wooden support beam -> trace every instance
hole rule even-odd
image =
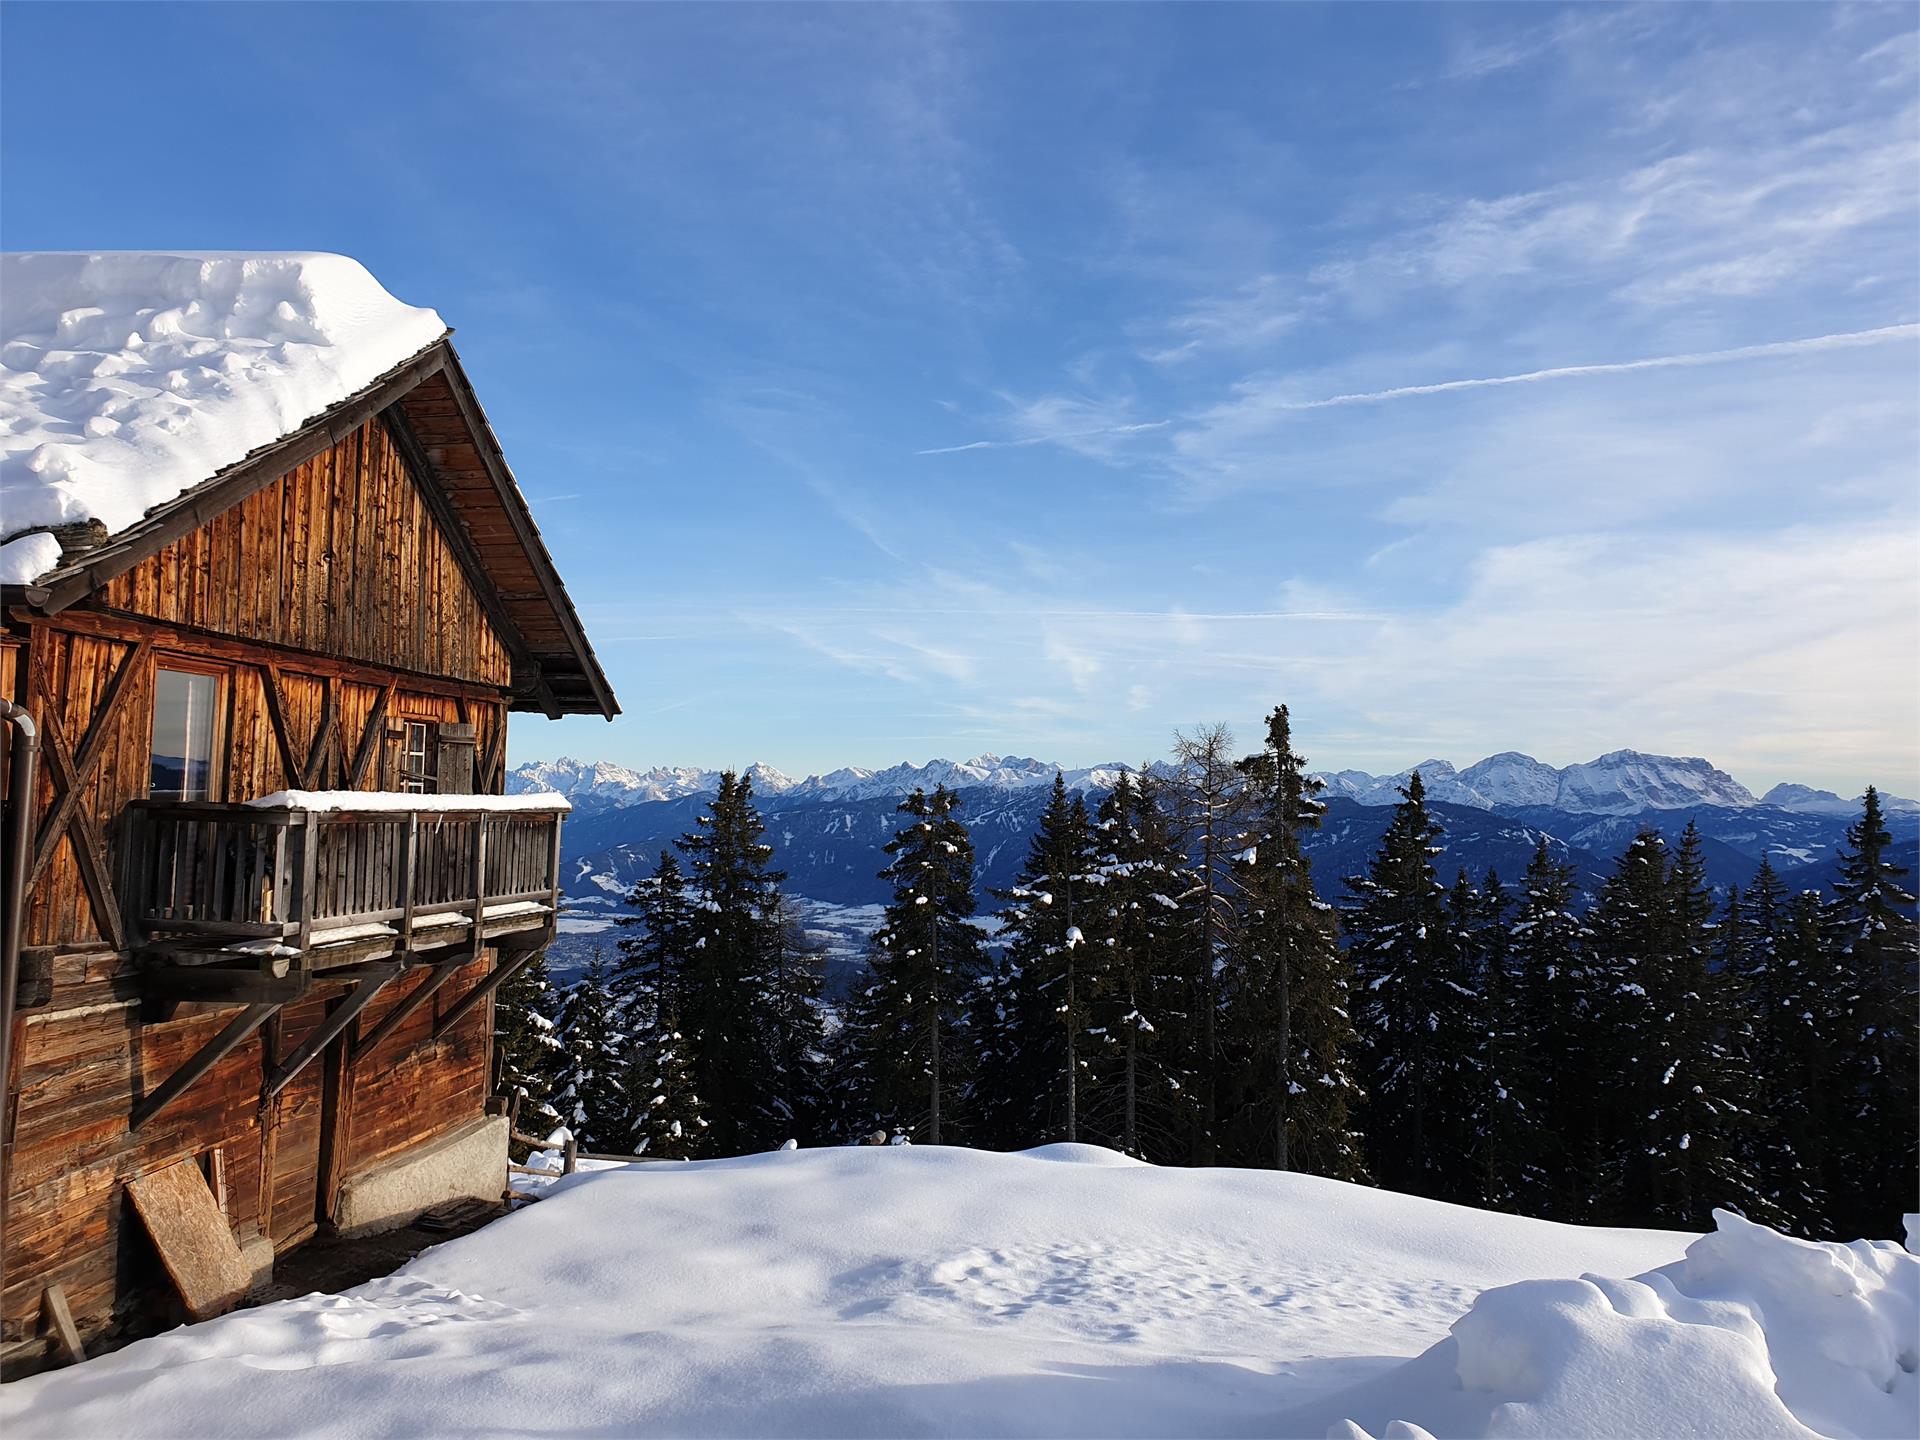
[[[78,1363],[86,1358],[83,1345],[62,1285],[56,1284],[46,1287],[42,1302],[42,1314],[47,1323],[49,1332],[69,1363]]]
[[[385,715],[397,687],[397,681],[391,681],[379,694],[358,743],[342,789],[359,789],[368,766],[384,733]]]
[[[129,1122],[129,1131],[137,1130],[167,1105],[183,1093],[278,1011],[285,1002],[268,1002],[249,1005],[166,1080],[135,1107]]]
[[[105,841],[93,812],[82,801],[91,769],[101,753],[102,726],[112,719],[111,711],[95,719],[77,757],[69,747],[64,731],[63,712],[45,670],[44,656],[35,656],[29,676],[41,718],[42,754],[55,799],[53,817],[60,820],[59,830],[45,825],[29,875],[29,889],[44,870],[64,833],[69,838],[98,932],[116,949],[126,948],[120,905],[111,877]],[[111,698],[117,703],[127,692],[127,686],[117,683]],[[132,656],[122,664],[132,665]]]
[[[370,1054],[412,1014],[450,980],[455,973],[474,959],[474,954],[470,949],[435,964],[423,983],[391,1009],[373,1029],[352,1048],[352,1061],[357,1064],[362,1057]]]
[[[534,947],[498,964],[494,970],[455,1004],[436,1024],[429,1037],[429,1043],[436,1042],[473,1008],[487,998],[502,984],[527,965],[541,951]]]
[[[152,640],[141,641],[123,657],[95,710],[88,729],[71,761],[65,788],[56,796],[52,809],[42,822],[26,884],[29,892],[44,872],[63,833],[83,799],[102,754],[104,743],[117,726],[117,713],[131,687],[129,680],[152,652]],[[61,732],[64,717],[47,681],[43,654],[36,651],[34,682],[39,693],[42,729],[50,735]]]
[[[312,979],[307,971],[295,971],[279,978],[254,966],[198,965],[189,967],[170,962],[152,964],[141,974],[141,990],[149,997],[164,1001],[239,1004],[287,1004],[304,997]]]
[[[364,967],[352,992],[336,1005],[300,1046],[268,1077],[262,1101],[270,1101],[316,1056],[351,1024],[383,985],[401,970],[399,962],[384,962]]]
[[[287,789],[300,788],[303,767],[297,757],[286,715],[280,672],[276,665],[269,663],[258,666],[264,699],[281,760]]]
[[[311,744],[301,782],[304,788],[315,789],[326,788],[327,764],[334,741],[334,734],[337,724],[336,680],[331,676],[325,676],[323,681],[321,718]]]

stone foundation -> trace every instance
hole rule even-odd
[[[506,1188],[509,1122],[505,1116],[485,1116],[414,1149],[386,1159],[373,1169],[342,1182],[335,1222],[340,1233],[348,1235],[371,1233],[403,1226],[424,1211],[450,1201],[467,1198],[499,1199]]]

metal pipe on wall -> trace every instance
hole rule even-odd
[[[0,1236],[4,1235],[10,1157],[6,1121],[11,1101],[10,1086],[15,1005],[20,975],[20,958],[26,910],[26,885],[32,851],[32,819],[39,753],[39,738],[32,718],[24,707],[0,698],[0,717],[14,728],[6,774],[4,844],[5,893],[0,916]]]

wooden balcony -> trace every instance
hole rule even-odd
[[[280,980],[389,958],[407,965],[492,943],[516,950],[536,948],[551,938],[560,901],[559,854],[564,804],[551,809],[448,809],[424,795],[417,808],[391,808],[395,797],[382,794],[379,807],[355,810],[194,802],[139,801],[130,806],[123,883],[130,945],[146,959],[148,971],[200,967],[223,973],[244,970]],[[176,974],[167,991],[220,988],[211,973],[199,987]]]
[[[164,1019],[185,1002],[242,1006],[226,1026],[135,1105],[129,1127],[142,1127],[285,1006],[327,981],[345,986],[321,1023],[289,1055],[275,1057],[262,1089],[264,1104],[337,1039],[365,1056],[489,947],[502,961],[434,1020],[426,1043],[438,1041],[552,939],[559,902],[560,825],[566,808],[460,809],[462,797],[323,796],[329,805],[302,805],[298,791],[285,805],[139,801],[129,807],[122,879],[130,946],[140,956],[139,995],[148,1019]],[[365,1035],[348,1036],[349,1027],[389,980],[422,966],[431,970]]]

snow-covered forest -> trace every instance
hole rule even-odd
[[[1804,1236],[1896,1236],[1915,1159],[1915,904],[1871,789],[1849,834],[1836,894],[1790,893],[1764,862],[1749,889],[1713,898],[1693,829],[1672,846],[1650,829],[1630,843],[1590,906],[1543,841],[1523,876],[1440,872],[1441,836],[1416,772],[1366,874],[1316,876],[1301,843],[1318,819],[1317,791],[1279,707],[1259,748],[1241,755],[1223,727],[1184,736],[1165,775],[1123,776],[1095,810],[1059,782],[1014,887],[976,896],[972,846],[949,790],[905,799],[885,875],[894,894],[870,951],[870,976],[842,1007],[822,1005],[817,964],[784,906],[748,776],[727,775],[699,825],[630,896],[621,939],[576,985],[559,993],[536,968],[502,995],[500,1058],[526,1109],[596,1150],[684,1158],[875,1138],[1015,1149],[1056,1141],[1089,1142],[1162,1165],[1262,1167],[1372,1183],[1414,1195],[1562,1221],[1706,1229],[1717,1207]]]

